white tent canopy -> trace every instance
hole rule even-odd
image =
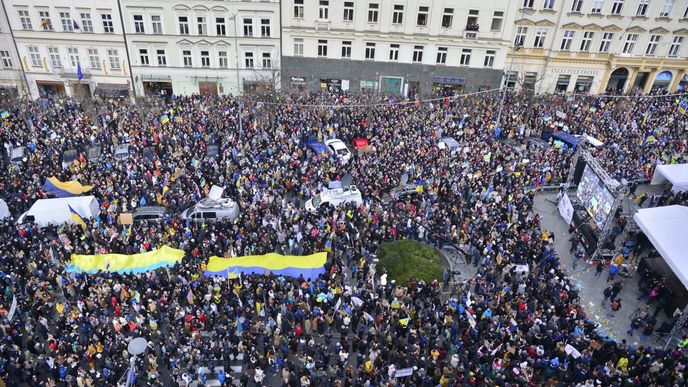
[[[669,181],[672,185],[672,191],[677,192],[688,191],[688,164],[668,164],[664,165],[658,165],[655,170],[651,183],[653,185],[663,184]]]
[[[639,227],[645,234],[664,259],[674,273],[686,288],[688,288],[688,250],[686,247],[686,238],[688,235],[688,207],[679,205],[640,209],[634,216],[634,220]]]

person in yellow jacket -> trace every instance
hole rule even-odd
[[[614,258],[614,263],[618,266],[620,267],[624,262],[624,259],[623,254],[617,254]]]
[[[625,357],[621,357],[617,363],[616,368],[620,370],[625,373],[628,369],[628,364],[629,362],[627,358]]]
[[[364,367],[364,371],[369,374],[372,372],[373,368],[373,361],[370,359],[369,359],[365,362]]]

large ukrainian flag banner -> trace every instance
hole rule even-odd
[[[90,185],[83,185],[77,181],[73,180],[74,181],[63,182],[54,177],[49,177],[45,182],[43,188],[46,192],[60,198],[77,196],[90,191],[94,188]]]
[[[314,279],[319,275],[325,272],[324,266],[326,262],[327,256],[327,252],[321,252],[306,256],[291,256],[272,253],[262,255],[248,256],[232,258],[223,258],[214,256],[210,258],[206,269],[205,276],[209,277],[214,276],[221,276],[227,278],[236,278],[241,274],[258,274],[260,275],[270,273],[276,275],[288,276],[296,278],[302,275],[306,279],[310,278]]]
[[[105,272],[114,272],[122,274],[127,273],[137,274],[152,271],[158,268],[172,266],[181,261],[185,251],[164,246],[159,249],[149,252],[130,255],[118,254],[82,255],[73,254],[71,257],[71,264],[64,270],[69,273],[83,273],[94,274],[100,271]]]

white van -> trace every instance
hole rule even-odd
[[[215,200],[208,198],[206,198],[182,212],[181,217],[183,219],[196,220],[204,220],[225,219],[234,220],[238,217],[240,212],[238,204],[234,201],[228,198],[222,198]]]
[[[363,203],[362,195],[355,185],[350,185],[345,188],[337,188],[327,189],[317,195],[305,203],[305,209],[308,211],[313,212],[323,205],[330,204],[336,207],[344,203],[352,203],[359,205]]]
[[[35,222],[41,227],[45,227],[49,225],[61,225],[66,223],[73,224],[75,222],[70,211],[70,207],[74,209],[83,219],[92,219],[99,215],[99,206],[98,202],[94,196],[83,196],[79,197],[74,197],[37,200],[29,210],[21,215],[17,220],[18,224]]]

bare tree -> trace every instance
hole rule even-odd
[[[275,60],[270,68],[257,69],[248,80],[252,83],[251,87],[244,91],[244,95],[248,96],[258,101],[272,102],[281,88],[281,74],[279,61]]]

